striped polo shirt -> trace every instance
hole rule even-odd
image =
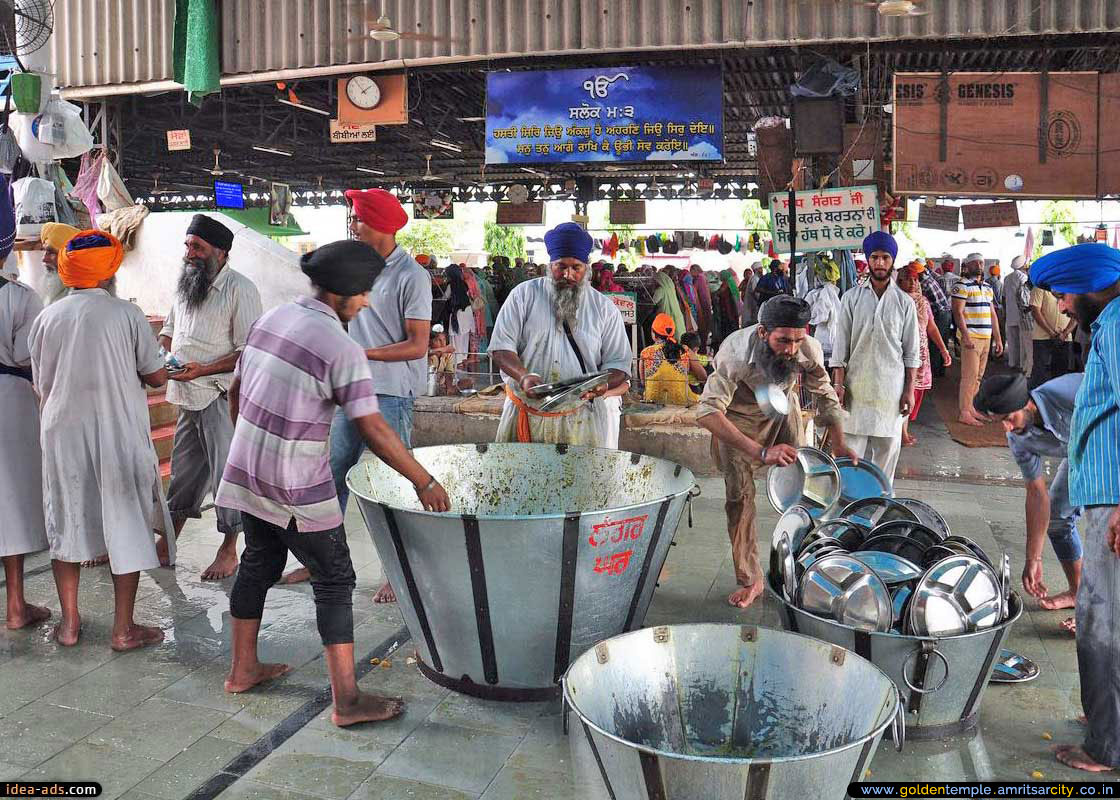
[[[952,292],[952,299],[957,300],[963,300],[965,304],[963,316],[970,333],[979,338],[992,338],[992,322],[991,318],[994,295],[991,287],[980,281],[962,280],[957,283]]]
[[[1071,506],[1120,505],[1120,392],[1117,388],[1120,377],[1120,297],[1109,302],[1092,326],[1092,338],[1082,382],[1077,392],[1069,442],[1069,493]]]
[[[351,420],[377,413],[379,409],[364,350],[348,336],[333,308],[307,296],[270,310],[252,326],[235,372],[240,379],[239,413],[228,459],[216,498],[216,505],[239,510],[286,529],[293,517],[300,532],[331,530],[343,523],[329,462],[329,435],[335,407],[340,405]]]

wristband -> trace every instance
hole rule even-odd
[[[765,463],[769,447],[763,447],[760,454],[760,460]]]
[[[416,489],[416,493],[419,495],[429,490],[438,485],[438,480],[433,476],[429,482],[422,488]]]
[[[520,387],[526,378],[531,376],[539,378],[543,380],[542,376],[534,372],[528,372],[523,375],[521,379],[519,379],[518,384]]]

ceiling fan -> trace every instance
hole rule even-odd
[[[425,154],[426,164],[426,168],[424,174],[418,176],[412,179],[427,182],[443,181],[447,180],[447,176],[432,174],[431,165],[432,154]]]
[[[372,40],[383,43],[390,43],[400,40],[436,42],[460,42],[464,40],[450,37],[429,34],[402,32],[394,28],[391,19],[383,13],[375,19],[366,18],[367,31],[363,36],[351,37],[350,41]]]
[[[861,2],[867,7],[876,9],[879,15],[887,17],[904,17],[923,16],[929,14],[929,10],[922,10],[921,5],[926,0],[873,0]]]
[[[223,169],[220,164],[219,160],[221,151],[220,146],[214,145],[213,149],[214,157],[214,165],[210,168],[200,168],[204,171],[215,177],[219,177],[227,174],[234,175],[242,175],[241,171]]]

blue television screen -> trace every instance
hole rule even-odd
[[[216,181],[214,183],[214,190],[215,204],[217,208],[222,208],[245,209],[244,191],[243,184],[239,182]]]

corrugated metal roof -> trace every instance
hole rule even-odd
[[[1120,3],[1115,0],[924,0],[925,17],[885,18],[856,0],[392,0],[223,0],[222,5],[222,76],[230,81],[276,70],[336,68],[360,64],[364,68],[423,64],[587,52],[891,40],[1120,31]],[[170,81],[175,0],[56,0],[56,30],[51,45],[59,86],[75,88]],[[457,38],[457,42],[404,41],[381,43],[363,38],[366,17],[386,13],[398,31]]]

